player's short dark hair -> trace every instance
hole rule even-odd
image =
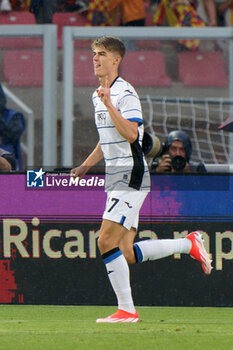
[[[122,58],[124,57],[126,49],[123,43],[120,39],[120,38],[113,36],[103,36],[99,38],[98,38],[93,41],[91,47],[93,51],[94,47],[98,47],[102,46],[109,51],[117,52]]]

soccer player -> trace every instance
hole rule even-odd
[[[150,178],[148,168],[141,147],[143,135],[143,121],[140,101],[136,92],[132,86],[118,75],[118,70],[125,53],[125,48],[121,40],[115,37],[105,36],[95,40],[92,44],[94,72],[99,79],[100,85],[93,95],[93,101],[95,112],[95,121],[99,136],[99,141],[94,150],[80,166],[71,170],[71,177],[81,177],[104,157],[106,173],[105,179],[106,183],[107,199],[98,241],[98,246],[106,268],[109,279],[118,301],[118,311],[114,314],[104,318],[97,319],[96,322],[100,323],[139,322],[139,317],[134,305],[131,293],[128,264],[158,259],[177,253],[186,253],[191,255],[200,262],[205,273],[209,274],[211,270],[211,262],[203,245],[201,235],[196,231],[181,239],[146,240],[133,244],[138,224],[139,211],[150,189]]]

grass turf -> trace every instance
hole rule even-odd
[[[7,350],[87,350],[99,350],[135,350],[144,348],[146,350],[154,349],[165,350],[195,350],[199,349],[210,350],[233,350],[233,308],[159,307],[137,307],[141,322],[134,324],[95,324],[95,318],[104,317],[116,311],[116,307],[89,306],[36,306],[14,305],[0,305],[0,350]]]

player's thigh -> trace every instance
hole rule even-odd
[[[118,247],[121,240],[127,232],[126,228],[120,224],[109,220],[103,219],[100,231],[98,242],[98,246],[100,250],[101,254],[103,254],[110,250],[115,248]]]

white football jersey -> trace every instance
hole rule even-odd
[[[99,136],[102,151],[104,156],[106,169],[105,186],[106,191],[131,189],[150,191],[150,177],[148,167],[141,147],[144,131],[141,104],[138,95],[135,90],[130,84],[120,77],[117,77],[110,87],[111,100],[113,104],[120,113],[122,117],[130,121],[134,121],[138,122],[138,138],[135,142],[131,144],[119,134],[112,121],[106,107],[98,96],[96,90],[93,94],[93,101],[95,112],[95,121]]]

